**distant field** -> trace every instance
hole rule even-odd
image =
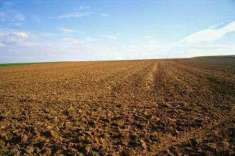
[[[28,65],[30,63],[11,63],[7,64],[0,64],[0,67],[6,67],[13,66],[24,65]]]
[[[18,64],[0,65],[2,67],[8,66],[9,68],[0,68],[0,155],[74,155],[177,155],[235,155],[235,57],[229,57],[203,57],[188,59],[160,60],[82,62],[53,63],[24,65]]]
[[[11,67],[14,66],[12,67],[17,66],[27,65],[38,64],[44,64],[57,63],[62,63],[60,62],[32,62],[30,63],[10,63],[0,64],[0,68],[3,67]]]

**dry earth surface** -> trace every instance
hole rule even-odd
[[[207,58],[199,58],[175,60],[151,60],[129,61],[83,62],[51,63],[4,67],[0,68],[0,155],[118,155],[126,156],[131,155],[235,155],[235,57],[209,57]]]

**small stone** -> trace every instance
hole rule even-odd
[[[140,142],[142,147],[146,152],[147,146],[144,140],[141,139]]]
[[[85,151],[87,154],[91,152],[92,149],[90,145],[88,145],[85,147]]]
[[[31,155],[32,155],[34,151],[33,146],[29,146],[26,148],[26,152]]]
[[[28,140],[28,136],[24,134],[21,136],[21,141],[22,143],[26,143]]]

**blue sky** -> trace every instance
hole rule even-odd
[[[158,58],[185,57],[208,55],[228,55],[235,54],[235,0],[200,0],[194,1],[182,0],[178,1],[174,0],[122,0],[118,1],[114,0],[23,0],[0,0],[0,62],[17,62],[52,61],[75,60],[90,60],[123,59]]]

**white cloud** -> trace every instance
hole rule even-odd
[[[235,21],[232,22],[220,28],[216,28],[210,27],[208,29],[202,30],[198,32],[196,32],[187,36],[181,40],[182,43],[187,44],[191,44],[206,43],[213,42],[218,40],[224,36],[229,33],[235,32]]]
[[[193,33],[183,38],[176,42],[169,44],[165,49],[167,56],[172,57],[188,57],[197,56],[218,55],[234,55],[235,53],[235,45],[229,43],[225,41],[227,40],[223,40],[225,35],[235,32],[235,21],[233,21],[223,26],[219,25],[215,26],[211,26],[206,29]]]
[[[64,19],[75,18],[79,18],[89,16],[93,13],[92,12],[86,11],[75,11],[77,12],[73,12],[60,15],[56,17],[53,18],[60,19]]]
[[[116,34],[109,34],[105,35],[102,35],[102,37],[110,40],[117,40],[118,39],[118,35]]]
[[[18,12],[7,10],[9,11],[1,11],[0,14],[0,22],[21,22],[25,21],[25,16],[22,14]]]
[[[108,17],[110,15],[106,13],[100,13],[100,16],[104,17]]]
[[[14,15],[15,20],[18,21],[24,21],[25,20],[25,16],[19,13],[18,13]]]
[[[24,56],[31,57],[36,57],[40,56],[45,58],[49,57],[48,59],[56,58],[64,56],[67,57],[73,54],[73,55],[80,51],[81,47],[81,43],[79,38],[75,37],[68,37],[64,34],[41,33],[36,33],[19,31],[11,30],[0,30],[0,52],[2,52],[9,53],[5,55],[9,55],[13,53],[18,57]]]
[[[4,12],[0,12],[0,21],[4,22],[5,21],[7,16]]]
[[[79,10],[87,10],[91,8],[90,6],[81,6],[80,5]]]
[[[218,55],[234,55],[235,53],[235,45],[231,44],[214,44],[213,43],[209,44],[200,45],[185,47],[184,53],[183,51],[181,58],[182,57],[199,56]]]
[[[15,36],[21,39],[27,39],[28,37],[28,33],[26,32],[13,32],[14,36]]]
[[[6,45],[0,42],[0,48],[2,47],[6,47],[4,46]]]
[[[70,33],[74,32],[74,30],[70,28],[62,27],[60,28],[59,29],[59,30],[65,33]]]
[[[29,37],[27,32],[13,31],[2,31],[4,32],[0,32],[0,41],[1,45],[6,45],[4,46],[11,45],[20,45],[24,43],[24,40],[25,42],[28,38]]]
[[[5,30],[0,30],[0,52],[8,53],[9,60],[12,55],[17,58],[24,56],[34,58],[37,62],[39,56],[45,59],[64,60],[62,59],[73,60],[80,60],[111,59],[125,59],[148,58],[182,57],[187,57],[205,55],[235,54],[235,45],[226,43],[226,40],[222,43],[220,39],[226,34],[234,31],[234,21],[220,28],[215,28],[211,27],[205,30],[210,30],[223,32],[221,37],[213,37],[217,39],[208,38],[206,41],[200,42],[194,38],[197,33],[194,33],[185,38],[181,39],[180,41],[173,43],[160,42],[156,37],[147,35],[140,38],[135,38],[123,41],[124,38],[119,34],[112,32],[97,36],[88,36],[81,38],[75,36],[75,34],[68,34],[69,32],[73,32],[75,30],[65,27],[58,28],[60,30],[67,33],[42,33],[20,31],[4,29]],[[186,38],[190,38],[189,36],[193,37],[197,42],[189,42]],[[212,42],[217,40],[219,42]],[[204,30],[198,32],[204,32]]]
[[[64,43],[71,46],[71,45],[75,45],[76,46],[80,45],[80,39],[73,37],[67,37],[63,38]]]

